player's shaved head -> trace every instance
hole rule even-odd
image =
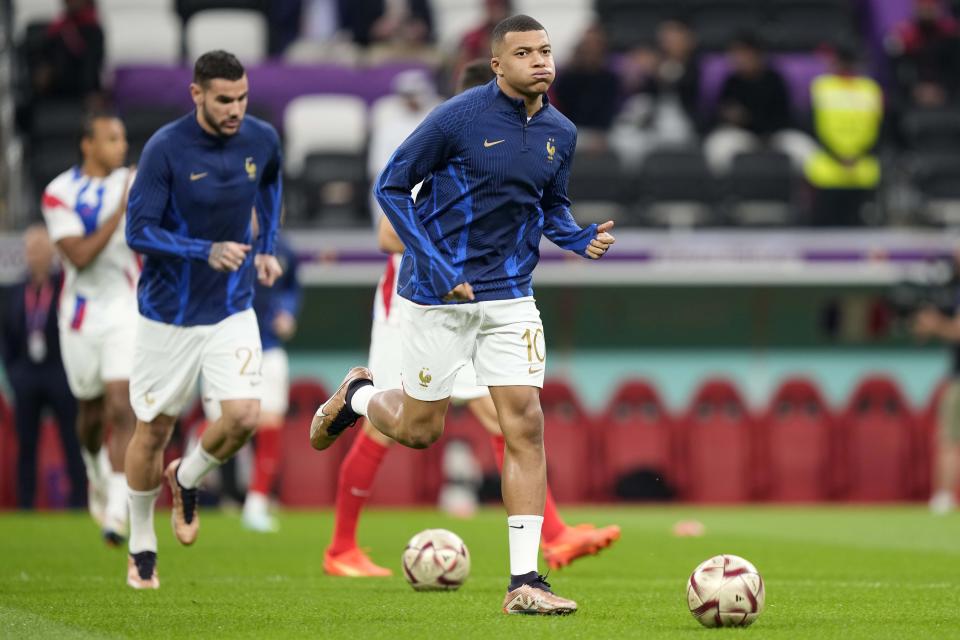
[[[234,55],[224,50],[215,50],[203,54],[195,62],[193,82],[204,87],[212,80],[217,79],[232,81],[239,81],[245,74],[245,68]]]
[[[505,19],[496,25],[492,31],[491,40],[492,55],[497,56],[499,51],[504,43],[508,33],[517,32],[546,31],[542,24],[530,16],[519,14]]]

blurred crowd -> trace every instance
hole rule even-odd
[[[768,51],[784,33],[747,24],[718,40],[713,32],[708,51],[700,41],[705,29],[680,11],[640,30],[651,35],[626,43],[621,36],[612,47],[611,21],[602,15],[608,2],[596,0],[596,21],[586,27],[572,50],[556,52],[561,65],[552,94],[554,104],[580,128],[580,150],[586,155],[613,154],[624,172],[639,171],[651,153],[668,147],[701,150],[707,172],[720,181],[730,174],[741,155],[769,152],[790,165],[811,223],[826,225],[863,224],[865,213],[884,177],[882,150],[910,148],[917,110],[932,112],[956,134],[960,125],[952,115],[960,83],[954,71],[960,50],[959,23],[942,0],[913,0],[913,16],[885,34],[880,49],[869,47],[867,36],[851,26],[852,39],[832,42],[825,26],[823,40],[801,52],[820,72],[800,84],[785,73],[783,50]],[[491,26],[518,9],[511,0],[482,0],[482,19],[455,37],[439,32],[433,4],[443,0],[295,0],[216,2],[176,1],[176,8],[185,21],[199,6],[226,6],[260,10],[267,16],[270,57],[298,64],[336,61],[359,66],[413,60],[429,68],[429,87],[421,88],[417,102],[432,107],[438,95],[450,95],[458,75],[469,61],[488,56]],[[104,30],[95,0],[64,0],[63,13],[39,31],[28,31],[23,46],[30,86],[21,103],[21,126],[28,130],[31,106],[42,100],[70,97],[91,104],[109,103],[109,89],[104,87]],[[703,80],[708,68],[721,71],[717,88]],[[858,23],[853,3],[839,2],[852,24]],[[410,95],[411,82],[397,84],[397,94]],[[370,139],[384,138],[371,130]]]

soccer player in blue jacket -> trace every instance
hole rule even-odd
[[[154,503],[165,477],[173,494],[172,522],[175,535],[182,544],[191,545],[198,535],[197,487],[201,478],[239,450],[256,428],[260,411],[262,348],[253,304],[254,278],[268,287],[283,273],[274,253],[281,208],[281,153],[278,135],[269,124],[245,115],[249,86],[243,66],[231,53],[213,50],[197,59],[190,91],[197,109],[157,131],[146,144],[129,198],[126,232],[129,246],[146,257],[138,287],[139,320],[129,395],[138,421],[124,461],[129,487],[130,524],[128,585],[138,589],[159,587],[156,569],[157,541],[153,524]],[[178,414],[192,394],[201,371],[209,389],[221,403],[222,418],[208,428],[195,449],[163,469],[162,457]],[[252,211],[257,215],[259,231],[254,241],[251,221]]]
[[[555,75],[549,39],[542,25],[526,15],[506,19],[493,30],[491,65],[497,76],[491,83],[465,92],[436,108],[394,154],[378,180],[374,193],[405,246],[398,283],[401,305],[403,390],[378,390],[367,368],[352,368],[333,397],[320,406],[311,426],[311,445],[318,450],[327,447],[362,415],[381,432],[406,446],[426,448],[441,435],[454,379],[465,362],[472,359],[479,384],[490,388],[507,446],[503,470],[503,499],[507,509],[511,579],[503,605],[505,613],[564,614],[577,610],[576,602],[555,595],[536,569],[546,487],[542,413],[538,393],[543,384],[546,353],[544,333],[532,290],[532,273],[538,260],[541,235],[586,258],[601,258],[615,239],[608,232],[613,222],[579,228],[570,214],[567,183],[576,142],[576,127],[550,105],[545,95]],[[409,192],[422,179],[423,185],[414,203]]]

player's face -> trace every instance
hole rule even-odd
[[[555,78],[555,68],[551,47],[547,33],[542,31],[509,32],[497,48],[496,54],[491,63],[494,70],[511,88],[523,95],[536,95],[546,93]]]
[[[248,98],[248,81],[245,75],[238,80],[234,81],[217,78],[209,81],[205,87],[198,87],[199,91],[193,92],[195,103],[200,111],[201,116],[209,127],[222,136],[230,136],[235,134],[239,129],[246,112]]]
[[[127,155],[128,147],[124,125],[118,118],[101,118],[94,121],[92,135],[90,141],[89,152],[93,160],[110,172],[123,166]]]

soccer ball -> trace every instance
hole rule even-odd
[[[713,557],[698,565],[689,578],[687,590],[688,606],[693,616],[706,627],[750,626],[764,609],[765,591],[763,580],[754,565],[739,556],[725,554]]]
[[[456,590],[466,581],[470,570],[470,557],[468,549],[460,537],[446,529],[427,529],[415,535],[408,543],[402,555],[402,566],[404,575],[414,590],[421,591],[446,590]]]

